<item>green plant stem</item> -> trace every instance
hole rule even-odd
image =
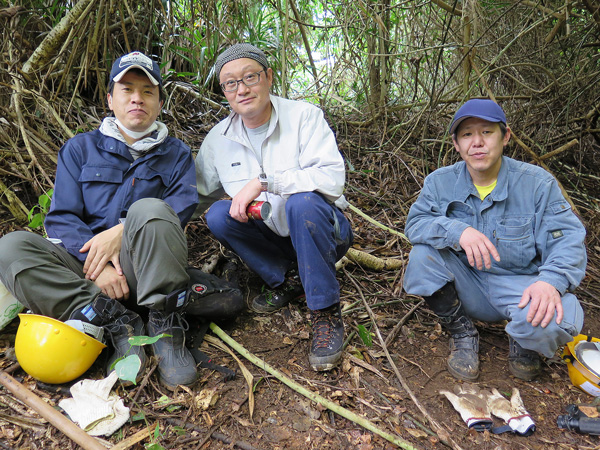
[[[399,236],[406,241],[410,243],[408,239],[404,234],[386,226],[374,219],[367,215],[356,207],[349,203],[349,209],[373,224],[386,231],[392,234]]]
[[[217,336],[243,356],[258,367],[266,371],[297,392],[313,401],[322,405],[328,409],[378,435],[398,446],[404,449],[411,450],[418,450],[412,444],[399,437],[381,430],[370,421],[311,391],[298,384],[256,356],[251,353],[229,336],[219,327],[211,321],[210,328]]]

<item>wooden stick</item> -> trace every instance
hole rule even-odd
[[[559,148],[548,153],[540,156],[539,159],[542,161],[550,158],[562,152],[567,150],[580,142],[576,139],[573,139],[566,144],[560,147]]]
[[[106,447],[99,442],[80,428],[70,420],[52,407],[35,394],[18,382],[4,371],[0,371],[0,383],[17,398],[25,403],[44,418],[85,450],[106,450]]]
[[[156,427],[156,425],[150,426],[139,431],[133,435],[128,437],[121,441],[111,448],[111,450],[125,450],[133,446],[137,443],[148,438],[152,438],[152,434]]]
[[[356,207],[349,203],[348,209],[362,217],[373,224],[386,231],[392,234],[399,236],[406,241],[409,242],[408,238],[404,234],[386,226],[374,219],[369,216]]]
[[[424,303],[424,300],[421,300],[412,307],[394,327],[388,335],[385,340],[385,345],[389,345],[394,340],[396,336],[400,331],[402,327],[408,319],[416,310],[418,308]]]
[[[398,446],[406,450],[417,450],[414,446],[400,437],[387,432],[377,427],[374,423],[363,417],[355,413],[320,395],[313,392],[297,383],[290,378],[250,352],[228,335],[212,321],[209,327],[220,339],[233,348],[239,353],[258,367],[274,376],[287,386],[293,389],[300,394],[351,421],[380,436]]]

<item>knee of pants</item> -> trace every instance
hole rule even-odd
[[[583,310],[579,302],[573,294],[566,294],[563,298],[564,317],[561,323],[557,325],[554,319],[544,328],[539,325],[534,327],[526,320],[528,308],[515,310],[511,316],[511,320],[506,327],[507,333],[513,337],[522,347],[537,351],[548,357],[552,356],[558,347],[563,345],[571,341],[573,336],[579,334],[583,326]]]
[[[439,256],[439,251],[429,245],[423,244],[414,244],[409,254],[409,258],[408,265],[407,269],[412,266],[417,270],[422,270],[427,267],[431,266],[432,262],[437,262],[438,259],[442,259]]]
[[[442,257],[437,249],[425,244],[415,244],[411,250],[405,274],[403,286],[406,292],[413,295],[429,296],[454,279],[453,275],[446,268]]]
[[[31,232],[24,231],[15,231],[7,234],[0,238],[0,255],[2,255],[2,259],[14,253],[15,250],[21,249],[23,245],[26,245],[32,241],[32,237],[38,238],[40,237]]]
[[[143,224],[151,220],[160,219],[180,223],[179,219],[177,215],[168,203],[160,199],[152,198],[144,198],[133,203],[130,207],[127,213],[127,220],[135,221],[140,224]]]
[[[324,207],[329,207],[329,205],[326,201],[320,194],[313,192],[303,192],[299,193],[293,194],[287,199],[285,206],[287,218],[290,222],[297,218],[309,218],[314,221],[316,214],[322,213]]]
[[[13,256],[18,254],[17,251],[23,248],[23,245],[27,245],[28,235],[32,234],[25,231],[17,231],[6,234],[0,239],[0,280],[5,286],[13,284],[8,282],[7,276],[9,278],[8,269],[13,261]]]
[[[33,245],[36,240],[43,239],[40,235],[25,231],[14,231],[0,238],[0,273],[5,273],[15,258],[22,258],[26,249]]]
[[[229,214],[231,204],[231,200],[219,200],[211,205],[205,216],[207,225],[213,234],[218,237],[222,235],[221,231],[230,227],[228,219],[232,220]]]

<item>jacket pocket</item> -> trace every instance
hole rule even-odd
[[[169,181],[168,174],[163,173],[148,166],[140,166],[135,171],[133,175],[134,179],[131,184],[131,191],[132,193],[131,204],[136,201],[143,198],[155,198],[162,199],[165,192],[169,186],[168,179]]]
[[[533,225],[533,221],[531,217],[506,217],[497,219],[494,233],[496,240],[495,244],[500,256],[501,260],[498,265],[507,269],[526,268],[533,260],[536,256],[535,239]]]
[[[474,222],[474,212],[473,208],[469,205],[465,203],[457,201],[452,201],[447,205],[445,213],[446,217],[468,224],[469,226],[473,226]]]
[[[80,183],[83,197],[86,216],[90,218],[102,219],[108,217],[112,218],[114,210],[119,208],[115,205],[120,203],[116,198],[118,192],[123,181],[123,173],[121,169],[114,167],[86,165],[82,167],[78,182]]]
[[[113,167],[95,166],[87,165],[83,167],[78,181],[82,183],[113,183],[120,184],[123,180],[123,173],[121,169]]]

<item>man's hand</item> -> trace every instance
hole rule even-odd
[[[95,281],[106,266],[108,262],[111,262],[118,275],[123,275],[119,260],[123,230],[123,224],[119,224],[111,228],[94,236],[94,237],[85,243],[83,247],[79,250],[82,253],[88,252],[83,269],[87,279]]]
[[[109,264],[107,264],[97,277],[94,282],[102,291],[106,295],[111,298],[118,300],[129,299],[129,289],[126,278],[123,274],[119,274],[115,268]]]
[[[460,236],[459,243],[467,257],[470,265],[477,268],[478,270],[482,270],[484,265],[486,269],[491,269],[491,260],[490,255],[498,262],[500,261],[500,257],[496,248],[488,238],[482,233],[472,227],[467,227]]]
[[[246,211],[249,204],[259,196],[261,192],[261,184],[257,177],[250,181],[244,186],[240,192],[233,197],[229,213],[234,219],[240,222],[247,223],[248,219]]]
[[[544,281],[537,281],[525,289],[518,307],[523,308],[529,304],[530,306],[527,317],[527,321],[531,323],[534,327],[540,324],[544,328],[550,323],[556,310],[556,323],[559,325],[563,318],[563,311],[562,302],[560,294],[555,287]]]

